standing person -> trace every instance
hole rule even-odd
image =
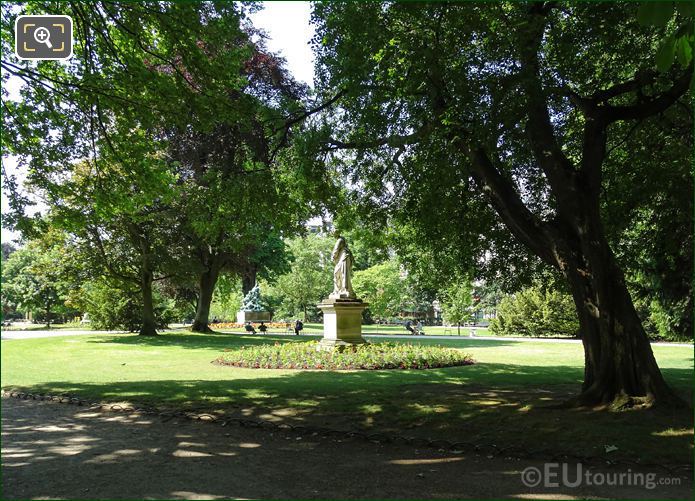
[[[303,330],[303,323],[300,321],[302,320],[297,319],[294,327],[295,335],[299,335],[301,330]]]
[[[414,329],[413,329],[411,320],[407,320],[405,324],[405,327],[407,331],[411,334],[415,334]]]

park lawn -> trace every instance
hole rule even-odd
[[[439,339],[413,338],[405,342],[428,343],[461,348],[476,358],[476,365],[432,370],[351,371],[337,372],[247,369],[222,366],[210,363],[224,350],[256,343],[277,342],[305,342],[309,337],[210,335],[183,333],[166,333],[153,339],[129,334],[89,335],[2,341],[2,387],[49,393],[67,393],[93,399],[198,409],[335,428],[380,431],[417,436],[575,454],[681,464],[692,461],[692,411],[647,410],[616,412],[551,408],[578,392],[584,368],[580,343],[517,342],[512,340]],[[655,354],[669,383],[687,400],[692,403],[693,349],[687,346],[654,346]],[[605,453],[607,445],[619,447],[615,452]]]

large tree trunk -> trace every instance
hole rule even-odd
[[[153,276],[152,272],[148,270],[143,270],[141,274],[141,289],[143,297],[142,326],[141,324],[140,335],[152,336],[157,335],[156,327],[157,327],[154,311],[152,290]]]
[[[244,297],[255,285],[257,278],[257,271],[256,267],[252,265],[248,265],[241,275],[242,281],[242,293]]]
[[[682,404],[665,382],[656,363],[649,341],[635,310],[622,273],[609,246],[602,227],[598,197],[598,178],[591,179],[568,170],[558,173],[565,178],[556,182],[555,194],[558,207],[556,219],[548,222],[541,221],[526,208],[510,182],[497,170],[483,150],[479,148],[470,150],[474,176],[493,206],[512,233],[545,262],[561,271],[568,281],[578,314],[585,355],[585,378],[581,394],[568,403],[575,405],[602,405],[611,404],[617,408],[645,403]]]
[[[567,259],[561,262],[562,272],[568,280],[580,322],[580,330],[585,356],[585,372],[582,393],[568,403],[579,405],[610,405],[620,408],[656,402],[671,404],[679,402],[664,380],[658,367],[648,339],[625,284],[623,273],[618,266],[605,238],[599,235],[587,236],[580,239],[579,248],[571,249],[569,253],[561,252]]]
[[[195,318],[191,330],[195,332],[208,333],[213,332],[209,325],[209,312],[216,282],[219,276],[219,267],[214,260],[212,265],[199,276],[199,296],[197,304]]]

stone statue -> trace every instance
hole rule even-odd
[[[352,288],[351,280],[352,276],[352,268],[354,260],[352,253],[349,249],[346,241],[343,237],[339,237],[332,252],[331,258],[334,263],[334,289],[328,298],[337,299],[355,299],[355,294]]]
[[[260,302],[260,289],[258,284],[256,283],[254,287],[249,291],[242,301],[241,310],[244,311],[265,311]]]

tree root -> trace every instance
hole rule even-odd
[[[204,327],[196,326],[195,325],[191,327],[191,332],[202,333],[211,334],[217,332],[213,330],[208,326],[206,324]]]

